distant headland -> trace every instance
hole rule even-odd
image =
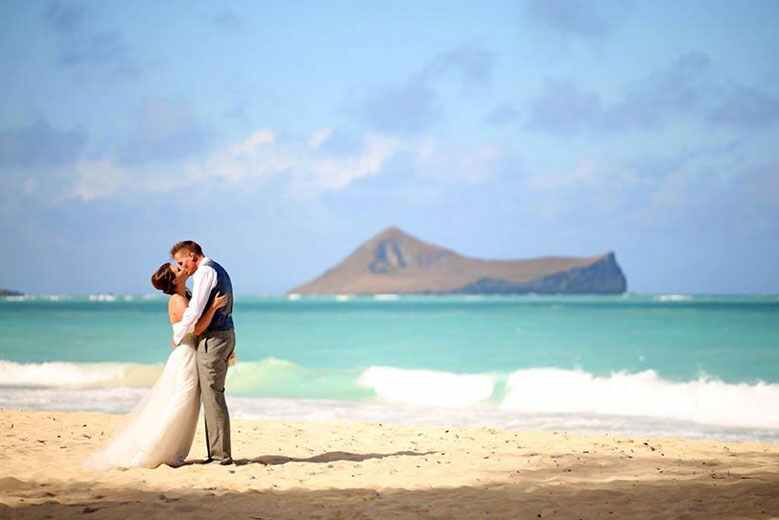
[[[23,293],[6,289],[4,289],[0,288],[0,297],[17,296],[21,296],[24,294]]]
[[[516,260],[489,260],[467,257],[447,248],[422,241],[394,226],[384,230],[358,247],[353,253],[318,277],[290,290],[288,294],[553,294],[621,294],[627,290],[627,282],[613,252],[591,257],[545,257]]]

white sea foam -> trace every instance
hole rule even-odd
[[[680,302],[689,301],[693,300],[693,296],[685,294],[666,294],[662,295],[658,295],[654,297],[655,300],[661,302]]]
[[[399,369],[391,367],[374,366],[365,370],[358,379],[358,384],[372,389],[379,398],[391,402],[408,403],[420,405],[448,407],[469,406],[488,401],[494,390],[495,376],[484,374],[458,374],[440,371]]]
[[[375,294],[373,297],[374,300],[383,301],[394,301],[399,299],[399,295],[397,294],[392,294],[386,293],[388,294]]]
[[[447,428],[458,427],[496,427],[514,430],[544,430],[595,433],[610,432],[624,435],[643,436],[673,436],[727,440],[761,440],[779,443],[779,430],[718,427],[682,421],[624,416],[602,416],[587,414],[535,414],[504,410],[490,403],[474,407],[447,408],[391,403],[376,400],[358,401],[319,399],[252,397],[234,396],[228,381],[228,400],[231,416],[236,418],[283,421],[351,421],[407,424],[436,425]],[[0,408],[48,410],[83,410],[116,413],[127,413],[148,393],[148,388],[104,388],[100,389],[40,388],[28,389],[8,387],[0,389]]]
[[[67,387],[51,388],[38,388],[0,387],[0,408],[47,410],[63,410],[96,411],[112,413],[125,413],[131,410],[143,397],[148,392],[148,388],[127,387],[105,388],[71,388]]]
[[[0,298],[0,300],[3,300],[11,302],[36,301],[48,301],[52,302],[69,301],[73,299],[73,297],[69,295],[51,294],[22,294],[24,295],[7,296]]]
[[[26,388],[105,388],[132,387],[151,387],[162,372],[162,364],[121,363],[117,362],[87,363],[64,362],[58,361],[38,363],[17,363],[0,359],[0,389],[9,387]],[[305,384],[307,375],[306,369],[289,361],[272,357],[256,362],[236,362],[235,367],[228,370],[228,378],[235,388],[251,392],[258,379],[267,386],[278,380],[294,378],[301,384]]]
[[[637,373],[618,372],[604,377],[597,377],[584,371],[543,368],[519,370],[512,373],[507,380],[507,393],[500,406],[504,409],[527,413],[547,413],[640,416],[680,420],[713,425],[779,429],[779,384],[755,383],[732,384],[704,377],[688,382],[674,382],[660,378],[652,369]]]
[[[89,301],[104,302],[112,302],[116,301],[116,296],[111,294],[99,293],[101,294],[92,294],[88,296]]]
[[[523,369],[510,373],[505,380],[506,394],[498,404],[490,399],[501,377],[496,374],[458,374],[438,371],[401,369],[389,367],[371,367],[363,372],[357,383],[373,389],[380,399],[388,402],[449,408],[466,407],[491,402],[504,411],[528,414],[561,414],[583,416],[612,416],[666,419],[717,426],[779,429],[779,384],[768,384],[763,382],[733,384],[706,377],[686,382],[675,382],[663,379],[651,370],[634,373],[617,372],[607,376],[598,377],[583,371],[552,368]]]
[[[348,418],[353,411],[355,420],[393,419],[402,422],[423,422],[433,419],[461,424],[493,424],[506,427],[547,428],[666,433],[677,435],[718,435],[729,432],[746,437],[765,435],[779,439],[779,383],[728,383],[704,376],[688,382],[666,381],[652,370],[596,376],[583,371],[552,368],[521,369],[507,374],[487,373],[466,374],[442,371],[373,366],[364,370],[308,368],[283,359],[269,357],[260,361],[242,362],[228,372],[228,388],[242,404],[240,409],[250,416],[274,416],[266,401],[274,395],[300,406],[288,412],[295,418]],[[157,364],[48,362],[44,363],[18,363],[0,360],[0,407],[75,409],[122,411],[158,378],[162,367]]]
[[[82,363],[60,362],[28,363],[23,364],[0,360],[0,388],[9,386],[22,387],[133,387],[151,386],[161,371],[161,366],[130,363]]]

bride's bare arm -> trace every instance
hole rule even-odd
[[[181,320],[186,309],[188,301],[185,297],[177,294],[173,294],[169,300],[168,310],[169,314],[169,320],[171,324],[175,324]]]
[[[228,295],[217,294],[212,303],[201,316],[195,326],[194,332],[196,336],[200,335],[207,329],[211,322],[216,311],[226,305],[228,301]]]

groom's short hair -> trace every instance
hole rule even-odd
[[[182,250],[186,250],[190,252],[199,256],[204,256],[201,246],[197,243],[190,240],[182,241],[175,244],[171,249],[171,257],[175,256],[176,253]]]

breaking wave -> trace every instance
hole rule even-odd
[[[229,370],[227,385],[230,393],[238,400],[283,399],[303,402],[328,401],[341,403],[345,406],[379,405],[388,410],[392,408],[438,410],[445,415],[474,414],[510,421],[517,418],[544,415],[600,421],[609,417],[620,417],[620,424],[629,424],[631,420],[680,421],[687,423],[720,427],[779,430],[779,385],[762,382],[730,383],[704,376],[684,382],[667,380],[651,370],[630,373],[620,372],[599,376],[584,371],[553,368],[531,368],[502,373],[458,373],[443,371],[376,366],[365,368],[310,368],[285,360],[271,357],[255,362],[241,361]],[[58,409],[79,409],[85,407],[84,398],[88,395],[91,409],[114,409],[99,404],[101,399],[136,398],[161,374],[162,365],[126,363],[73,363],[67,362],[21,363],[0,360],[0,405],[46,408],[46,395],[56,400]]]

